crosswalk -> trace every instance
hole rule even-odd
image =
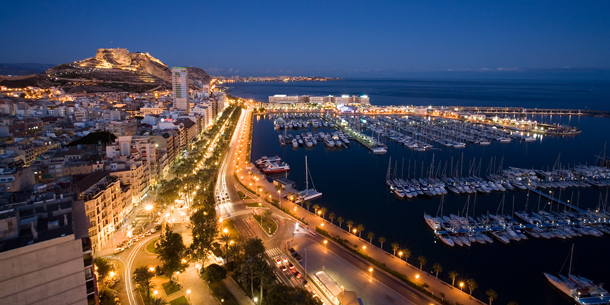
[[[282,250],[281,252],[280,248],[276,247],[277,248],[268,249],[264,252],[270,257],[274,257],[282,254]]]

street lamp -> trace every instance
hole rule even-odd
[[[416,277],[416,280],[417,282],[420,276],[419,274],[416,274],[415,279]]]
[[[353,229],[353,234],[355,235],[357,231],[357,229]]]
[[[464,283],[462,282],[459,283],[460,289],[462,292],[463,290]]]
[[[363,251],[366,250],[366,246],[364,244],[362,247]]]
[[[370,279],[372,280],[373,269],[371,266],[368,270],[370,275]]]
[[[326,240],[323,241],[323,242],[325,246],[325,247],[327,251],[327,245],[328,241]]]
[[[186,293],[187,293],[187,301],[191,302],[190,301],[190,295],[191,291],[189,288]]]
[[[402,251],[398,251],[400,252],[398,253],[400,257],[401,260],[402,258],[403,252]]]

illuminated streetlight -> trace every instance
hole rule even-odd
[[[398,251],[400,252],[398,253],[401,259],[402,259],[403,252],[402,251]]]
[[[146,205],[145,208],[146,211],[151,211],[153,208],[153,206],[149,204],[150,205]]]
[[[357,231],[357,229],[353,229],[353,234],[355,235]]]
[[[228,229],[226,228],[224,228],[223,231],[224,233],[228,233]]]
[[[417,282],[420,276],[419,274],[416,274],[415,279],[416,277]]]
[[[464,284],[465,283],[461,282],[459,284],[461,291],[463,291],[463,288]]]

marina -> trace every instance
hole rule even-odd
[[[433,231],[422,216],[426,214],[436,218],[440,201],[444,200],[443,215],[451,219],[451,214],[460,217],[466,216],[465,204],[470,195],[469,217],[484,219],[489,215],[510,217],[520,225],[531,225],[515,214],[547,212],[556,219],[566,210],[576,215],[576,211],[544,196],[548,195],[586,211],[593,211],[605,201],[606,187],[589,183],[585,186],[563,186],[552,179],[538,177],[539,173],[552,172],[560,151],[562,166],[555,166],[556,173],[568,169],[573,172],[580,163],[583,167],[594,165],[604,142],[610,140],[604,133],[596,132],[608,128],[607,119],[590,116],[569,117],[565,116],[522,117],[551,125],[577,126],[583,133],[573,136],[557,136],[541,134],[529,134],[537,140],[529,142],[514,138],[507,144],[493,139],[488,146],[467,142],[464,148],[450,147],[425,139],[434,148],[424,151],[417,151],[365,127],[358,129],[358,124],[365,126],[364,122],[343,126],[341,119],[349,120],[351,116],[318,111],[319,117],[333,117],[336,128],[318,127],[315,132],[333,133],[347,127],[379,142],[387,147],[386,155],[376,155],[368,148],[351,138],[349,148],[329,148],[321,142],[312,147],[300,146],[296,148],[278,145],[278,135],[284,135],[284,130],[274,129],[273,121],[278,118],[269,119],[269,115],[255,116],[254,123],[252,156],[277,155],[290,165],[289,177],[301,191],[305,188],[305,154],[308,158],[308,168],[314,176],[316,189],[324,194],[313,202],[356,224],[362,224],[376,235],[372,243],[379,248],[377,237],[382,236],[389,240],[382,248],[392,254],[389,244],[394,242],[411,251],[410,264],[418,265],[417,256],[424,255],[429,263],[423,269],[430,271],[432,263],[440,263],[445,271],[438,276],[451,283],[446,272],[454,270],[461,274],[456,281],[474,278],[497,291],[501,297],[500,304],[513,300],[521,304],[572,304],[574,300],[558,293],[556,288],[548,282],[543,273],[557,271],[566,257],[556,253],[568,253],[571,242],[580,250],[575,255],[575,269],[586,278],[601,282],[610,281],[605,255],[610,249],[607,234],[597,228],[600,224],[590,225],[605,235],[599,236],[582,234],[571,238],[552,237],[548,239],[532,237],[523,229],[519,229],[528,239],[501,241],[490,232],[479,232],[491,240],[484,245],[477,241],[468,245],[448,247]],[[397,197],[382,181],[386,181],[390,156],[392,160],[390,176],[406,180],[451,177],[478,177],[489,183],[488,175],[499,175],[498,168],[506,172],[512,168],[533,171],[539,181],[534,189],[543,195],[513,186],[514,190],[497,191],[456,194],[445,186],[446,195],[419,195],[410,199]],[[517,290],[508,288],[517,276],[527,284]],[[288,129],[286,133],[314,133],[313,126],[296,130]],[[475,290],[472,294],[480,299],[486,299],[485,291]],[[387,114],[363,114],[362,117],[385,118]],[[504,213],[497,208],[505,195]],[[369,94],[373,103],[383,98]],[[541,231],[550,231],[553,227],[541,227]],[[334,88],[327,92],[337,92]],[[324,86],[336,84],[318,84]]]

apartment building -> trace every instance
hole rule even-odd
[[[74,201],[72,196],[56,198],[55,194],[44,194],[30,202],[7,205],[0,208],[0,271],[0,303],[5,304],[18,305],[22,304],[35,305],[58,304],[91,305],[96,304],[97,294],[96,278],[94,272],[91,242],[88,235],[88,222],[83,201]]]

